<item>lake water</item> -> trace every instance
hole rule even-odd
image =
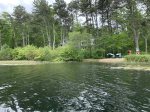
[[[95,63],[62,63],[60,64],[33,65],[27,66],[0,66],[0,112],[34,112],[32,111],[41,112],[101,112],[150,112],[150,71],[125,70],[119,70],[111,69],[110,67],[115,65]]]

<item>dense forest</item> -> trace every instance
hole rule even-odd
[[[7,47],[13,49],[27,46],[31,45],[33,47],[41,48],[47,46],[52,50],[59,49],[65,46],[70,46],[78,50],[84,50],[84,58],[96,58],[105,57],[107,53],[118,53],[127,54],[127,50],[132,50],[133,53],[138,53],[139,51],[142,53],[146,53],[150,52],[150,4],[150,0],[73,0],[68,4],[63,0],[55,0],[55,3],[51,4],[45,0],[34,0],[32,12],[30,13],[26,11],[25,7],[19,5],[15,7],[12,14],[7,13],[9,12],[4,12],[0,14],[0,48],[1,50]]]

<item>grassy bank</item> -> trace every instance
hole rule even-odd
[[[144,54],[146,55],[129,55],[125,56],[126,61],[129,62],[145,62],[150,63],[150,55],[148,54]]]

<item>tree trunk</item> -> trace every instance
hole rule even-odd
[[[23,31],[22,33],[22,40],[23,44],[22,42],[23,48],[25,45],[25,39]]]
[[[48,23],[45,18],[43,18],[46,30],[47,40],[48,38],[48,46],[51,47],[51,39],[49,33],[48,27]]]
[[[96,30],[96,36],[100,35],[99,34],[98,29],[98,21],[97,10],[96,13],[95,18]]]
[[[138,32],[134,30],[134,38],[135,44],[136,54],[139,54],[140,51],[139,46],[139,36]]]
[[[51,47],[51,39],[50,39],[47,26],[46,27],[46,31],[48,42],[48,46]]]
[[[53,22],[53,51],[55,48],[55,27]]]
[[[75,16],[77,24],[79,23],[78,18],[78,13],[79,12],[75,11]]]
[[[28,31],[27,38],[27,44],[30,45],[30,38],[29,33]]]
[[[43,42],[43,46],[45,46],[45,38],[44,31],[42,31]]]
[[[18,47],[18,43],[17,43],[15,31],[14,31],[13,35],[14,37],[14,41],[15,47]]]
[[[139,46],[138,38],[135,38],[135,44],[136,50],[136,54],[139,54],[140,51]]]
[[[0,32],[0,51],[2,48],[2,42],[1,39],[2,41],[1,37],[2,39],[1,34],[1,30]]]
[[[61,46],[63,46],[63,36],[62,25],[61,28]]]
[[[63,30],[63,26],[62,25],[61,32],[61,41],[63,47],[65,44],[65,35]]]
[[[86,27],[88,32],[90,33],[89,25],[88,14],[86,12],[85,16],[86,14]]]
[[[148,49],[147,51],[148,47],[147,42],[147,38],[143,38],[145,39],[145,51],[147,55]]]
[[[137,30],[134,22],[133,21],[132,26],[134,37],[135,46],[136,54],[139,54],[140,53],[139,44],[139,35],[138,30]]]

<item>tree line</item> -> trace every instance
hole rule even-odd
[[[91,57],[91,52],[100,53],[100,52],[104,55],[109,52],[117,53],[116,52],[126,53],[127,50],[133,50],[138,53],[139,51],[143,51],[147,53],[150,51],[150,35],[150,30],[149,32],[150,24],[150,0],[73,0],[68,4],[63,0],[55,0],[56,3],[50,4],[45,0],[34,0],[33,5],[33,9],[31,13],[26,11],[25,7],[19,5],[14,7],[12,15],[7,12],[1,13],[0,18],[0,49],[5,44],[12,48],[20,47],[24,47],[28,45],[33,45],[39,47],[49,46],[52,50],[60,46],[69,45],[73,46],[79,49],[85,49],[90,52],[89,54]],[[83,22],[80,22],[82,18]]]

